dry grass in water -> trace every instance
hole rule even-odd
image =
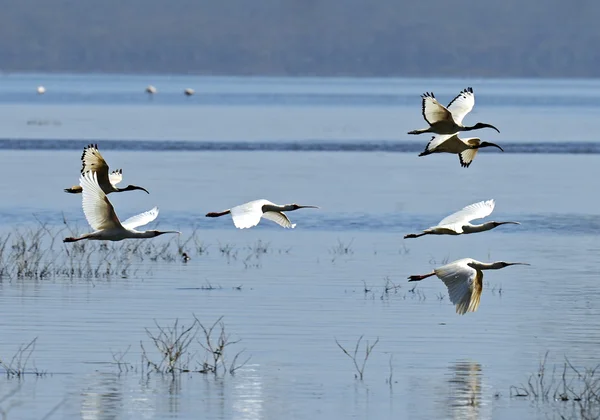
[[[356,371],[355,378],[361,381],[363,380],[365,367],[374,347],[378,344],[379,338],[376,339],[374,343],[370,345],[368,341],[366,343],[364,356],[361,363],[359,364],[358,356],[359,347],[364,335],[361,335],[357,341],[353,352],[351,353],[342,346],[336,338],[334,339],[339,348],[352,360]]]
[[[34,365],[32,370],[28,373],[27,366],[36,347],[37,337],[26,344],[21,344],[16,352],[10,360],[0,357],[0,368],[2,368],[7,378],[23,378],[24,375],[28,374],[32,374],[36,376],[43,376],[47,373],[38,370]]]
[[[600,365],[590,368],[576,368],[566,357],[562,367],[557,368],[555,364],[550,372],[546,367],[548,353],[547,351],[539,365],[537,372],[530,374],[526,383],[510,387],[510,396],[530,399],[539,403],[554,403],[559,415],[561,419],[574,418],[587,420],[600,419]]]
[[[239,359],[246,349],[239,350],[228,363],[227,358],[227,349],[231,346],[237,344],[241,340],[231,340],[221,316],[213,324],[206,327],[195,315],[192,324],[188,326],[180,325],[177,319],[172,326],[163,327],[155,321],[156,331],[145,329],[154,346],[156,352],[159,356],[155,358],[149,355],[142,342],[140,343],[142,352],[142,372],[149,374],[153,372],[163,374],[170,374],[174,376],[179,373],[192,372],[207,374],[211,373],[217,376],[222,376],[228,373],[232,375],[249,361],[249,357],[239,364]],[[118,367],[122,368],[122,360]]]
[[[79,236],[80,232],[63,218],[63,228],[51,227],[38,220],[39,226],[32,228],[18,228],[5,235],[0,235],[0,281],[42,280],[62,278],[93,280],[136,277],[142,263],[151,262],[178,263],[188,260],[207,255],[210,246],[199,240],[199,233],[195,231],[184,240],[178,235],[167,240],[157,239],[134,240],[114,242],[104,241],[82,241],[64,245],[61,240],[66,236]],[[262,256],[272,253],[269,242],[258,241],[239,250],[232,244],[218,245],[220,255],[226,258],[228,263],[238,262],[246,268],[260,268],[262,264]],[[144,268],[144,275],[151,274],[152,267]],[[278,253],[290,253],[288,249]]]

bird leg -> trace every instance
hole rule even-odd
[[[77,238],[73,237],[68,237],[64,239],[63,238],[63,243],[76,242],[85,239],[89,238],[92,235],[88,234],[85,234]]]
[[[423,275],[413,275],[408,277],[409,281],[409,282],[414,281],[420,281],[431,276],[435,275],[435,271],[431,271],[433,272]]]
[[[210,212],[205,215],[205,217],[218,217],[226,215],[230,213],[230,210],[225,210],[227,211],[219,212]]]
[[[422,232],[424,233],[414,234],[408,234],[404,236],[405,239],[410,238],[417,238],[421,236],[427,235],[429,233],[425,232]]]
[[[74,194],[81,193],[82,191],[82,187],[80,186],[72,186],[74,187],[64,189],[65,192]]]
[[[423,133],[429,132],[430,127],[426,129],[419,129],[410,131],[406,134],[417,135]]]

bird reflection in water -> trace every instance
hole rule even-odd
[[[465,420],[491,418],[491,411],[486,409],[488,405],[482,398],[482,373],[480,364],[472,361],[458,361],[450,366],[451,375],[448,381],[448,386],[449,392],[447,401],[447,409],[451,418]]]

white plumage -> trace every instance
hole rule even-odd
[[[176,231],[138,231],[134,228],[147,224],[156,219],[158,215],[159,211],[157,207],[145,212],[132,217],[121,223],[114,210],[114,208],[98,183],[96,172],[89,171],[80,176],[80,185],[82,188],[82,207],[87,221],[94,231],[77,238],[65,238],[63,242],[73,242],[85,239],[118,241],[129,238],[150,238],[161,235],[165,233],[180,233]]]
[[[231,214],[234,225],[240,229],[250,228],[256,226],[260,221],[262,217],[274,222],[285,228],[293,228],[297,225],[292,223],[284,212],[287,211],[293,211],[302,208],[318,208],[314,206],[303,206],[295,204],[278,205],[264,199],[260,199],[239,205],[227,210],[220,212],[213,212],[206,214],[206,217],[219,217],[227,214]]]
[[[477,123],[472,126],[464,126],[462,122],[465,116],[473,109],[475,102],[475,97],[472,87],[464,89],[445,107],[439,103],[432,92],[427,92],[422,95],[422,114],[429,127],[425,129],[412,130],[407,134],[434,133],[444,135],[452,135],[462,131],[469,131],[487,127],[492,128],[499,132],[497,128],[490,124],[482,123]]]
[[[472,224],[471,221],[484,218],[493,212],[495,206],[495,202],[492,198],[491,200],[483,201],[469,205],[458,211],[444,218],[435,226],[429,228],[418,234],[408,234],[403,238],[414,238],[430,234],[439,235],[454,235],[475,233],[490,230],[504,224],[519,224],[521,223],[511,221],[503,222],[490,221],[482,224]]]
[[[436,276],[443,281],[448,290],[450,301],[455,305],[456,313],[462,315],[468,312],[475,312],[479,307],[481,295],[483,287],[483,270],[494,269],[500,269],[512,265],[530,265],[526,263],[513,263],[501,261],[490,263],[483,263],[471,258],[463,258],[437,268],[427,274],[409,276],[409,281],[420,281],[431,276]]]

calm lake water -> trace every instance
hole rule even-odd
[[[96,419],[265,419],[346,418],[477,419],[552,418],[571,410],[571,403],[536,403],[510,396],[510,386],[525,383],[548,351],[547,367],[561,366],[565,356],[577,367],[594,367],[599,363],[600,271],[600,202],[594,189],[600,160],[593,129],[600,109],[600,81],[392,80],[0,75],[0,195],[0,232],[10,245],[17,235],[45,227],[57,236],[57,244],[41,258],[57,267],[69,263],[74,246],[59,241],[69,233],[63,221],[88,232],[79,196],[65,194],[61,189],[77,184],[82,147],[96,140],[111,168],[124,168],[124,183],[145,186],[151,195],[136,191],[108,196],[122,219],[158,205],[161,212],[154,226],[183,231],[179,242],[192,258],[185,264],[176,253],[176,245],[164,236],[145,243],[156,246],[142,259],[132,257],[126,272],[94,277],[57,274],[41,279],[3,277],[0,283],[0,359],[7,364],[20,347],[37,337],[23,379],[0,377],[0,407],[10,419],[69,418]],[[506,147],[506,154],[481,151],[470,168],[461,168],[455,155],[416,157],[430,138],[406,136],[408,130],[424,127],[418,95],[430,90],[445,104],[462,88],[473,85],[478,103],[466,122],[492,122],[502,133],[484,129],[477,135]],[[174,377],[145,372],[140,341],[153,361],[161,359],[145,329],[158,335],[157,326],[192,325],[194,315],[207,327],[221,318],[232,343],[224,353],[228,364],[243,349],[239,362],[252,358],[234,374],[180,373]],[[409,284],[405,278],[465,256],[481,260],[523,261],[532,264],[485,272],[482,302],[478,312],[457,316],[442,282],[435,277]],[[402,235],[424,229],[467,204],[492,198],[497,202],[491,219],[523,222],[475,235],[404,240]],[[252,230],[235,230],[230,218],[206,219],[203,214],[260,198],[282,203],[316,204],[322,208],[289,213],[297,229],[287,231],[265,221]],[[338,348],[335,339],[352,352],[359,337],[365,335],[358,354],[361,364],[365,345],[379,339],[366,364],[363,381],[356,380],[353,362]],[[190,346],[189,367],[195,371],[205,359],[201,332]],[[103,263],[117,266],[118,242]],[[100,262],[106,250],[98,248],[85,254]],[[151,98],[143,92],[150,83],[159,91]],[[48,88],[45,96],[34,93],[40,83]],[[196,96],[184,97],[185,87],[195,88]],[[121,370],[113,359],[123,352]]]

